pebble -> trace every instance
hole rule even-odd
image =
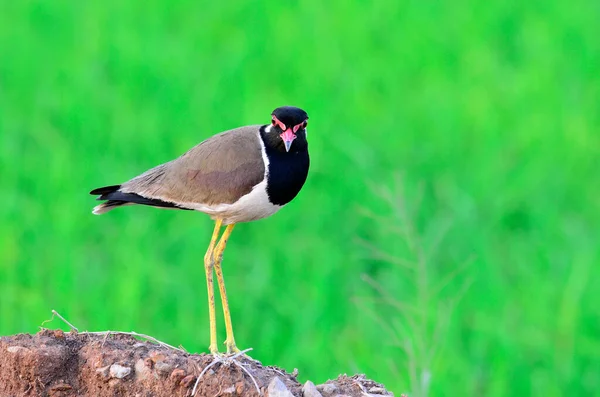
[[[146,361],[142,359],[138,359],[135,364],[135,375],[136,379],[143,380],[150,378],[152,374],[152,372],[151,368],[147,365]]]
[[[173,364],[166,361],[157,361],[159,362],[155,362],[154,367],[158,372],[164,375],[168,374],[169,373],[174,369],[174,365]]]
[[[69,384],[62,382],[59,383],[51,387],[49,391],[52,396],[55,393],[59,393],[65,391],[69,391],[73,389],[73,387]]]
[[[131,373],[131,368],[119,365],[120,364],[114,364],[110,366],[109,375],[113,378],[123,379]]]
[[[370,393],[375,394],[379,394],[383,395],[387,394],[387,390],[381,387],[372,387],[367,391]]]
[[[276,376],[269,384],[267,391],[268,397],[294,397],[292,393],[288,390],[284,383]]]
[[[307,381],[304,385],[302,389],[303,397],[322,397],[322,395],[318,390],[313,382],[309,381]]]
[[[187,388],[192,386],[193,384],[196,380],[196,376],[194,375],[189,375],[185,377],[180,381],[180,385]]]
[[[21,346],[9,346],[11,347],[7,347],[7,351],[11,353],[16,353],[28,351],[29,349],[26,348]]]
[[[182,369],[176,369],[171,373],[170,378],[174,379],[177,381],[178,381],[184,378],[186,375],[185,371]]]
[[[109,374],[110,366],[106,366],[104,367],[103,367],[96,369],[96,372],[101,376],[105,378],[108,378]]]
[[[321,393],[328,394],[332,394],[337,390],[337,386],[334,385],[329,383],[327,383],[317,386],[317,388]]]

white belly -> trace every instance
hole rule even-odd
[[[270,203],[266,190],[266,179],[264,181],[255,186],[251,192],[243,196],[237,201],[231,204],[203,205],[205,204],[187,204],[186,207],[208,214],[214,219],[222,219],[224,224],[228,224],[246,222],[267,217],[273,214],[283,207]]]

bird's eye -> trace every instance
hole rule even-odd
[[[275,119],[272,119],[272,125],[275,126],[276,126],[276,122]]]
[[[307,126],[307,121],[304,121],[302,125],[302,128],[306,128]]]

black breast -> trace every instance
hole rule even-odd
[[[277,205],[285,205],[295,198],[301,189],[305,182],[308,174],[309,166],[309,155],[306,140],[297,148],[292,147],[290,152],[282,151],[280,147],[274,147],[265,142],[265,148],[267,157],[269,161],[268,171],[267,190],[270,203]],[[263,141],[265,140],[263,135]]]

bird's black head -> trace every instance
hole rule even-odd
[[[276,109],[272,112],[271,131],[278,134],[285,148],[286,152],[289,152],[293,141],[297,139],[297,143],[296,146],[306,146],[306,131],[308,116],[306,112],[300,108],[289,106],[284,106]]]

